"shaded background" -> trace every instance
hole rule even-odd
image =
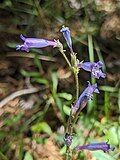
[[[75,136],[73,146],[78,142],[81,144],[98,141],[105,141],[108,139],[112,145],[116,146],[116,150],[108,155],[102,152],[83,152],[73,158],[74,159],[82,158],[83,159],[93,159],[97,160],[101,159],[111,159],[109,160],[119,159],[120,133],[120,124],[119,120],[120,102],[119,96],[120,94],[119,87],[120,81],[119,76],[120,60],[119,62],[120,38],[120,4],[119,0],[67,0],[63,1],[59,0],[2,0],[0,2],[0,87],[0,104],[3,102],[4,98],[19,90],[27,89],[33,86],[39,89],[39,92],[37,91],[33,94],[18,96],[10,101],[0,108],[0,159],[6,160],[29,159],[42,160],[46,159],[55,160],[64,159],[65,149],[63,140],[64,132],[64,126],[68,117],[69,109],[75,98],[75,84],[73,75],[66,64],[62,56],[56,48],[31,49],[29,53],[20,52],[16,52],[15,47],[18,44],[22,44],[19,35],[22,34],[28,37],[32,37],[52,39],[59,39],[63,43],[68,57],[69,57],[69,51],[65,42],[65,41],[60,32],[62,25],[68,26],[70,28],[72,37],[74,52],[75,51],[79,60],[89,61],[90,52],[88,54],[88,35],[92,35],[93,39],[94,53],[94,57],[95,61],[102,60],[106,66],[102,69],[107,73],[107,78],[98,80],[99,87],[101,94],[94,97],[94,101],[88,104],[88,105],[81,114],[80,119],[75,127]],[[87,81],[91,79],[89,73],[80,70],[79,79],[81,92],[87,86]]]

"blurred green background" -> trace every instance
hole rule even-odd
[[[31,49],[29,53],[21,52],[16,52],[15,45],[22,44],[19,35],[22,34],[28,37],[44,38],[49,39],[59,39],[63,44],[66,51],[66,55],[70,58],[68,49],[64,39],[60,32],[62,25],[70,27],[72,38],[74,51],[77,53],[77,56],[80,61],[99,60],[103,61],[105,65],[103,69],[107,75],[106,79],[97,80],[101,95],[95,95],[93,101],[89,102],[88,106],[83,110],[77,123],[74,128],[75,133],[72,147],[76,146],[79,142],[81,144],[96,142],[107,141],[108,139],[111,145],[116,147],[115,151],[108,154],[101,151],[97,151],[93,152],[85,151],[78,154],[74,155],[73,160],[77,159],[88,160],[118,160],[120,156],[120,92],[119,88],[120,84],[120,76],[119,72],[120,64],[119,56],[120,44],[120,0],[34,0],[1,0],[0,5],[0,88],[0,160],[63,160],[65,155],[65,149],[63,140],[66,123],[70,110],[71,105],[75,99],[75,83],[74,78],[66,63],[62,56],[56,48]],[[88,80],[92,81],[89,72],[80,71],[79,75],[80,91],[81,92],[85,89]],[[20,96],[16,96],[16,91],[23,91],[23,89],[29,89],[32,85],[38,89],[30,93],[32,94],[21,94]],[[3,104],[4,99],[14,93],[15,97]],[[88,35],[93,38],[90,40]]]

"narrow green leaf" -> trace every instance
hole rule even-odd
[[[31,0],[26,0],[28,1],[22,0],[16,0],[19,2],[29,5],[33,5],[33,1]]]
[[[52,131],[49,125],[45,122],[40,122],[36,124],[31,127],[32,131],[35,132],[44,132],[50,135],[51,135]]]
[[[13,117],[9,119],[5,119],[4,121],[4,125],[9,125],[10,126],[16,123],[22,118],[23,114],[23,112],[21,113],[17,114],[19,115],[13,116]]]
[[[57,75],[54,71],[51,76],[52,76],[53,89],[54,92],[57,92],[58,80],[58,79]]]
[[[64,113],[69,116],[70,114],[71,109],[67,106],[65,105],[64,104],[63,109]]]
[[[37,66],[39,70],[42,68],[41,63],[38,57],[39,57],[36,53],[34,60],[35,65]]]
[[[106,71],[106,68],[103,57],[101,52],[99,46],[96,41],[94,41],[95,47],[98,57],[101,62],[103,62],[103,64],[104,64],[102,68],[103,68],[104,71]]]
[[[110,96],[109,92],[105,92],[104,95],[104,109],[105,115],[108,121],[109,117],[109,112],[110,100]]]
[[[38,72],[28,72],[22,69],[21,72],[22,75],[26,77],[40,77],[40,73]]]
[[[120,90],[119,88],[118,97],[118,101],[119,113],[120,111]]]
[[[7,155],[4,155],[0,150],[0,159],[3,160],[7,160],[9,159],[5,156]]]
[[[89,34],[88,37],[88,44],[89,58],[90,62],[94,62],[94,54],[93,41],[92,35]],[[95,110],[96,102],[96,97],[95,95],[93,101],[89,101],[88,104],[88,111],[87,112],[89,113],[94,110]],[[91,83],[94,84],[96,82],[95,77],[94,79],[91,75]],[[93,111],[93,113],[94,113],[94,112]]]
[[[90,62],[94,62],[94,54],[93,41],[92,35],[88,35],[88,44],[89,56]],[[93,85],[95,82],[95,78],[91,77],[91,81]]]
[[[24,158],[24,160],[33,160],[33,159],[32,155],[28,152],[26,152]]]
[[[56,103],[56,104],[58,107],[61,113],[63,119],[64,121],[64,114],[65,116],[63,109],[63,104],[61,100],[58,96],[57,94],[54,95],[54,99]]]
[[[46,84],[50,83],[46,80],[48,79],[42,78],[36,78],[32,79],[32,82],[36,82],[42,84]]]
[[[93,151],[92,154],[97,160],[115,160],[115,158],[106,153],[105,153],[101,151]]]
[[[110,92],[117,92],[119,90],[117,88],[109,86],[100,86],[100,88],[99,86],[100,90]]]
[[[120,144],[119,143],[120,137],[120,127],[114,126],[110,128],[106,134],[106,139],[109,139],[110,143],[116,145]]]
[[[63,98],[69,101],[70,100],[72,99],[72,95],[68,93],[64,92],[66,93],[62,92],[64,93],[58,93],[58,96],[61,98]]]

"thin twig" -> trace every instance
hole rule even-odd
[[[33,87],[34,88],[25,89],[18,91],[15,92],[10,95],[4,99],[0,102],[0,108],[1,108],[5,105],[10,101],[17,97],[28,94],[35,93],[39,91],[40,91],[40,89]]]

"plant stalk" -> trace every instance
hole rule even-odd
[[[78,77],[78,73],[75,73],[75,77],[76,85],[76,101],[78,99],[79,95],[79,86]]]
[[[70,68],[71,68],[71,65],[67,57],[64,52],[65,51],[61,51],[61,52],[67,63]]]

